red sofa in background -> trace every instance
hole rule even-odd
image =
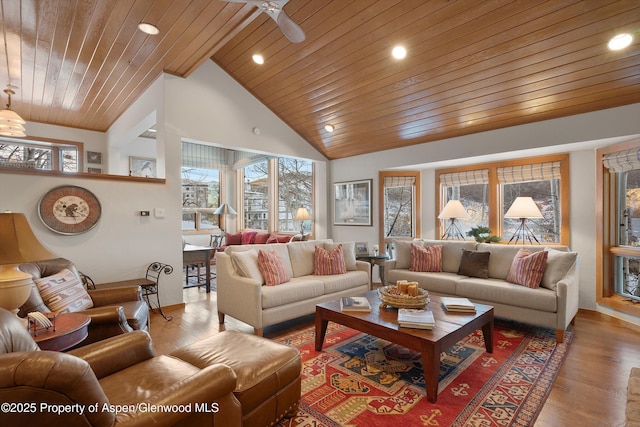
[[[228,246],[233,245],[260,244],[281,243],[286,243],[290,242],[293,236],[266,232],[262,231],[255,231],[248,230],[235,233],[225,233],[224,245],[220,247],[219,251],[224,251]]]

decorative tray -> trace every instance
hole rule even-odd
[[[397,286],[391,286],[380,287],[378,290],[379,298],[381,302],[381,308],[388,306],[396,308],[423,308],[431,301],[428,297],[429,294],[427,290],[418,288],[419,295],[413,296],[406,294],[401,294]]]

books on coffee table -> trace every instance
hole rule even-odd
[[[412,309],[400,308],[398,311],[398,323],[400,327],[416,328],[421,329],[433,329],[435,322],[434,316],[432,311],[419,309]]]
[[[360,297],[356,296],[354,297],[341,297],[340,302],[341,311],[366,312],[371,312],[371,305],[366,297]]]
[[[470,300],[466,298],[454,297],[441,297],[441,302],[443,306],[447,311],[454,312],[475,312],[475,306]]]

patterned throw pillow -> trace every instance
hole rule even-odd
[[[333,250],[328,251],[319,246],[315,246],[314,261],[314,275],[325,275],[346,274],[346,264],[342,248],[342,244],[338,244]]]
[[[411,243],[411,258],[409,270],[419,272],[442,272],[442,245],[429,246],[425,247]]]
[[[93,302],[89,295],[84,288],[80,280],[68,269],[65,269],[54,275],[38,279],[33,279],[45,304],[52,311],[58,313],[76,312],[93,307]]]
[[[535,289],[539,287],[545,270],[548,255],[548,251],[540,251],[532,253],[527,249],[523,248],[518,251],[514,259],[506,279],[508,282]]]
[[[285,268],[281,257],[276,253],[259,250],[258,255],[258,266],[267,286],[273,286],[288,282],[290,277]]]

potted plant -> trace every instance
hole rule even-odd
[[[472,227],[467,233],[467,236],[473,237],[479,243],[489,243],[498,242],[502,239],[499,236],[491,235],[492,231],[490,228],[482,226]]]

